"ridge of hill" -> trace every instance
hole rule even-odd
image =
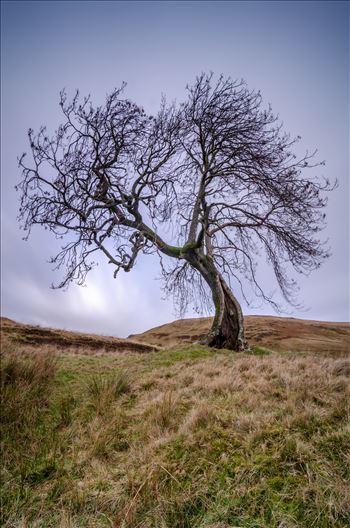
[[[246,337],[251,346],[261,346],[282,352],[290,350],[315,352],[322,351],[330,351],[341,354],[350,351],[350,323],[330,322],[311,320],[305,320],[287,317],[267,316],[245,316]],[[147,343],[163,347],[176,346],[182,343],[190,343],[200,340],[208,331],[212,321],[212,317],[202,317],[179,320],[156,327],[139,334],[132,334],[128,338],[138,342]]]
[[[5,317],[1,317],[1,331],[3,339],[19,344],[35,345],[53,345],[59,347],[69,347],[84,348],[91,351],[97,350],[116,351],[150,352],[163,348],[168,348],[200,341],[206,334],[211,324],[212,317],[205,317],[182,319],[152,328],[142,333],[129,335],[128,338],[122,338],[49,328],[20,323]],[[262,347],[280,352],[292,350],[296,352],[331,352],[337,355],[342,355],[350,352],[350,323],[342,322],[329,322],[272,316],[245,316],[246,336],[250,346]]]
[[[137,342],[130,339],[126,339],[71,331],[40,327],[16,322],[6,317],[1,317],[1,332],[3,339],[17,344],[38,346],[43,345],[52,345],[60,348],[67,347],[85,348],[91,351],[97,350],[129,352],[130,351],[143,353],[155,351],[159,348],[157,345]]]

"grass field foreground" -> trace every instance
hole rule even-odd
[[[249,354],[212,350],[198,344],[147,353],[95,352],[43,345],[36,347],[7,342],[2,348],[1,374],[2,394],[2,526],[7,527],[28,527],[211,528],[239,527],[244,528],[344,528],[350,526],[350,462],[349,393],[350,359],[344,355],[276,352],[257,347]]]

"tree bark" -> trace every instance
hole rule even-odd
[[[226,348],[238,351],[246,350],[248,346],[244,336],[244,321],[241,306],[224,280],[221,275],[217,272],[216,282],[215,286],[211,288],[215,307],[215,314],[212,326],[207,337],[207,341],[208,345],[217,348]]]
[[[247,342],[244,335],[244,321],[241,306],[222,276],[216,268],[212,259],[204,254],[193,251],[185,257],[193,267],[197,269],[211,289],[212,296],[215,307],[215,314],[212,326],[205,340],[206,344],[212,347],[219,348],[227,348],[236,351],[243,351],[249,349]]]

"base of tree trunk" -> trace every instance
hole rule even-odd
[[[204,338],[203,343],[210,347],[219,349],[223,349],[223,348],[239,352],[246,352],[250,350],[250,348],[246,340],[231,338],[233,337],[220,330],[215,332],[210,331],[208,335]]]
[[[226,336],[224,333],[220,332],[213,335],[211,331],[205,339],[203,343],[210,347],[220,349],[227,349],[239,352],[244,351],[249,351],[249,347],[246,341],[242,341],[234,340],[231,338]]]

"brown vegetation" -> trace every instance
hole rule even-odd
[[[2,338],[10,342],[23,345],[40,346],[47,345],[62,348],[72,347],[89,351],[97,350],[131,352],[129,351],[142,352],[150,352],[159,348],[155,345],[137,342],[127,339],[82,333],[46,328],[18,323],[5,317],[1,317],[1,330]]]
[[[332,354],[343,354],[350,353],[350,323],[344,323],[315,321],[269,316],[245,316],[246,336],[251,346],[259,346],[278,351],[306,351],[319,353],[324,352],[332,352]],[[151,329],[143,333],[129,336],[133,341],[145,342],[160,346],[177,346],[183,343],[192,343],[199,340],[206,335],[211,324],[211,318],[194,318],[179,320]]]

